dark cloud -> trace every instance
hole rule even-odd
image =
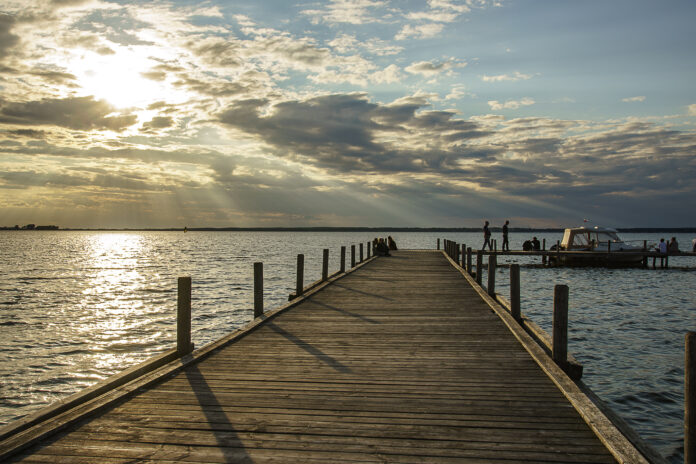
[[[19,37],[16,35],[11,33],[12,28],[16,22],[15,17],[7,14],[0,13],[0,59],[5,58],[9,53],[10,49],[19,43]]]
[[[95,100],[91,97],[72,97],[63,99],[46,99],[21,103],[3,102],[0,107],[0,123],[19,125],[53,125],[78,130],[109,130],[120,131],[136,123],[138,118],[134,115],[129,114],[110,116],[115,111],[113,107],[103,100]]]
[[[454,141],[459,142],[480,137],[486,134],[475,123],[453,119],[453,113],[432,111],[417,115],[418,105],[408,104],[388,106],[372,103],[362,94],[322,96],[303,101],[288,101],[268,107],[269,102],[262,100],[248,100],[236,102],[233,107],[219,115],[220,120],[224,123],[260,137],[265,142],[276,147],[279,156],[301,159],[322,167],[344,172],[357,171],[411,172],[418,171],[432,172],[442,168],[456,169],[456,159],[463,157],[479,157],[479,150],[470,150],[445,145]],[[398,138],[408,135],[433,140],[432,148],[425,150],[412,148],[398,140],[388,142],[379,140],[386,134]],[[268,114],[260,114],[268,108]],[[447,139],[443,145],[441,136]]]
[[[152,120],[143,124],[143,130],[146,131],[162,129],[174,126],[174,121],[172,117],[166,116],[159,116],[152,119]]]

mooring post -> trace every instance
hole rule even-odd
[[[519,264],[510,264],[510,294],[511,314],[515,320],[520,321],[521,319],[520,290],[520,268]]]
[[[557,240],[556,245],[556,266],[560,266],[561,265],[560,254],[561,251],[560,246],[560,241]]]
[[[178,356],[184,356],[192,352],[191,335],[191,277],[178,277],[177,307],[177,352]]]
[[[346,248],[345,246],[341,246],[340,253],[340,272],[343,273],[345,272],[345,266],[346,252]]]
[[[263,262],[255,262],[254,265],[254,318],[260,317],[263,313]]]
[[[359,245],[359,262],[362,263],[364,259],[363,248],[363,244],[362,241]]]
[[[471,276],[472,274],[472,249],[473,248],[469,247],[467,249],[467,271]]]
[[[295,296],[298,297],[303,294],[303,290],[304,284],[303,286],[304,270],[304,254],[297,254],[296,281],[296,289]]]
[[[542,251],[546,251],[546,239],[544,239],[546,238],[542,239]]]
[[[495,297],[495,279],[497,260],[495,253],[490,253],[488,260],[488,286],[487,291],[490,296]]]
[[[465,269],[466,254],[466,250],[467,250],[466,246],[463,242],[461,245],[461,265],[462,269]]]
[[[325,281],[328,279],[328,275],[329,253],[329,249],[324,249],[323,251],[322,272],[322,280]]]
[[[478,285],[481,285],[482,281],[482,277],[483,257],[483,251],[481,250],[477,250],[476,253],[476,281]]]
[[[437,250],[440,250],[440,238],[437,238]]]
[[[552,345],[552,358],[559,366],[565,366],[567,362],[567,349],[568,339],[567,335],[568,327],[568,306],[569,290],[567,285],[555,285],[554,290],[553,324]]]
[[[355,250],[355,245],[351,245],[351,268],[355,267],[356,263]]]
[[[696,332],[688,332],[685,337],[685,379],[684,383],[685,387],[684,438],[684,464],[696,464]]]
[[[371,255],[371,251],[370,242],[367,242],[366,245],[366,251],[367,259],[370,259]]]

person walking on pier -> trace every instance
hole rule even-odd
[[[490,238],[491,237],[491,233],[489,227],[489,221],[485,221],[484,228],[483,226],[484,239],[484,243],[482,249],[482,250],[486,250],[486,245],[488,245],[490,251],[492,251],[492,246]]]
[[[508,230],[509,220],[506,220],[505,224],[502,227],[503,240],[502,245],[502,251],[510,251],[509,247],[508,234]]]

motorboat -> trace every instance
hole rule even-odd
[[[615,229],[596,226],[592,227],[565,228],[563,239],[560,243],[560,251],[595,252],[593,253],[580,253],[571,255],[567,254],[549,257],[551,264],[572,265],[604,265],[623,266],[640,265],[643,261],[643,256],[636,253],[651,250],[655,246],[642,241],[638,243],[629,243],[622,240]],[[555,244],[550,250],[556,250]]]

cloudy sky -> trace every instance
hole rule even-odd
[[[508,218],[513,226],[563,226],[580,224],[584,218],[606,226],[695,226],[696,216],[696,2],[640,0],[535,1],[529,0],[264,0],[147,2],[58,0],[4,0],[0,6],[0,225],[55,224],[65,227],[324,226],[479,226],[487,218],[495,225]]]

